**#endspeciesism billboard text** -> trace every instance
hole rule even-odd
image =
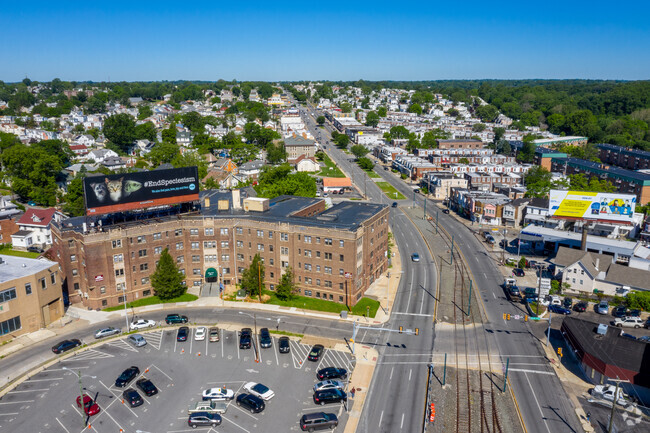
[[[636,196],[627,194],[611,193],[602,193],[578,191],[574,191],[550,190],[549,211],[550,215],[557,217],[579,218],[599,220],[604,220],[628,222],[632,221],[633,216],[636,204]]]
[[[84,178],[84,191],[86,203],[86,215],[93,215],[111,213],[198,200],[199,196],[198,168],[194,166],[181,168],[119,174],[103,176],[93,176]]]

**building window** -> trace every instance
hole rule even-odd
[[[149,277],[144,277],[142,278],[141,279],[141,284],[144,285],[148,284],[150,280]]]
[[[205,255],[204,257],[204,261],[207,262],[216,262],[217,260],[217,256],[215,255]]]
[[[273,239],[273,232],[271,231],[269,231],[268,234],[269,239]]]
[[[122,246],[121,239],[117,239],[112,241],[112,249],[119,248]]]
[[[312,240],[311,236],[305,236],[304,239],[305,243],[311,243]]]
[[[204,231],[206,236],[214,236],[214,228],[205,228],[205,230]],[[226,233],[227,235],[227,232]]]
[[[142,263],[144,264],[140,264],[140,270],[141,272],[144,271],[148,270],[148,263]]]
[[[257,249],[258,251],[262,251],[263,253],[264,249],[264,244],[257,244]]]
[[[120,269],[115,269],[115,276],[118,277],[124,276],[124,269],[122,268]]]
[[[107,300],[102,300],[101,303],[103,307],[107,306]]]
[[[139,250],[138,253],[139,257],[146,257],[147,255],[147,250],[145,249],[141,249],[143,250]]]
[[[26,283],[25,285],[25,289],[26,295],[31,295],[32,293],[31,283]]]
[[[312,291],[310,290],[305,290],[304,292],[305,296],[312,296]]]
[[[51,283],[52,285],[56,284],[56,275],[55,273],[51,273],[50,275],[51,279]]]
[[[221,261],[224,262],[228,262],[230,259],[228,254],[222,254],[221,257]]]
[[[105,286],[101,286],[100,289],[100,294],[104,294],[106,293],[106,289]]]
[[[73,248],[74,246],[74,240],[68,240],[68,246],[69,248]]]
[[[244,256],[243,254],[239,254],[238,252],[237,256],[237,260],[239,261],[243,261],[244,260]]]
[[[327,245],[332,245],[332,239],[330,238],[325,238],[324,242],[326,246]]]
[[[184,263],[184,256],[180,255],[181,256],[177,256],[176,262],[179,264]]]
[[[230,274],[230,269],[229,267],[225,267],[223,268],[222,269],[222,275],[229,274]]]
[[[343,302],[343,296],[339,296],[339,302]]]
[[[289,253],[289,248],[287,247],[281,247],[281,254],[284,255],[288,255]]]
[[[344,283],[339,283],[339,289],[342,290],[344,289]]]
[[[204,241],[204,248],[216,248],[217,244],[216,241]]]
[[[118,303],[124,303],[125,301],[125,296],[118,296]]]
[[[264,235],[264,234],[263,230],[257,230],[256,233],[257,233],[257,237],[263,237]]]
[[[162,238],[162,233],[160,232],[156,233],[154,233],[153,236],[153,240],[161,240]]]
[[[194,268],[193,271],[193,275],[197,275],[200,276],[201,274],[201,269],[199,268]]]
[[[316,285],[319,286],[321,285],[321,281],[320,279],[316,279]]]
[[[287,268],[289,265],[290,264],[286,261],[282,261],[281,263],[281,267],[283,268]]]
[[[197,263],[201,261],[201,259],[200,255],[192,255],[192,261],[193,263]]]
[[[74,255],[70,255],[70,260],[71,262],[75,262],[76,260],[76,255],[72,254]]]
[[[185,247],[184,246],[183,242],[177,242],[175,246],[177,250],[181,250]]]
[[[156,255],[160,255],[162,251],[162,247],[160,246],[154,248],[154,254]]]
[[[325,252],[324,255],[325,260],[332,260],[332,253]]]
[[[344,271],[341,267],[339,270],[339,275],[343,276],[344,275]]]
[[[286,233],[281,233],[281,241],[288,241],[288,234]]]
[[[332,288],[332,281],[325,280],[327,281],[324,282],[324,286],[328,288]]]
[[[191,242],[191,248],[192,250],[196,250],[200,249],[200,243],[198,242]]]
[[[311,271],[312,269],[312,265],[307,263],[304,264],[304,269],[308,271]]]
[[[182,236],[183,230],[181,229],[176,229],[175,232],[175,236]]]
[[[321,272],[321,267],[320,265],[316,265],[316,270],[317,272]]]
[[[0,322],[0,335],[4,335],[15,331],[21,329],[21,325],[20,316],[16,316],[16,317]]]
[[[0,303],[7,302],[17,297],[15,287],[11,288],[0,292]]]
[[[118,254],[113,256],[114,259],[114,263],[123,262],[123,256],[122,254]]]
[[[327,274],[332,274],[332,268],[330,267],[325,266],[324,268],[324,272]]]
[[[316,252],[316,257],[319,258],[321,257],[321,252],[319,251]]]
[[[344,240],[340,240],[339,243],[339,245],[342,249],[344,246]]]
[[[141,235],[143,236],[138,236],[137,239],[137,243],[145,243],[146,239],[145,240],[145,236]]]
[[[340,261],[343,262],[344,260],[344,256],[342,253],[340,256]]]
[[[244,246],[243,241],[238,240],[236,244],[237,248],[243,248]]]
[[[316,244],[320,244],[321,240],[321,239],[320,237],[316,237]]]
[[[236,232],[238,235],[242,235],[243,233],[243,228],[239,227],[236,228]]]
[[[194,228],[192,229],[190,229],[190,235],[193,236],[198,236],[199,232],[198,229]]]
[[[223,235],[228,235],[229,233],[228,228],[221,228],[220,230],[220,234]]]

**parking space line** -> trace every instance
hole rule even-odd
[[[0,402],[0,405],[19,404],[24,403],[30,403],[36,401],[34,400],[26,400],[28,401],[23,401],[5,402]]]
[[[56,369],[48,368],[47,370],[48,372],[55,371],[68,371],[67,367],[65,370],[62,368]],[[74,369],[85,369],[90,368],[87,366],[81,366],[77,367],[74,367]]]
[[[173,379],[162,370],[154,364],[152,364],[151,367],[153,367],[157,369],[159,371],[171,381],[173,381]]]
[[[259,418],[256,417],[252,415],[252,414],[235,404],[236,405],[232,405],[232,406],[245,414],[249,416],[257,421],[259,421]]]
[[[235,342],[237,349],[238,360],[240,359],[240,355],[239,342],[237,340],[239,332],[237,331],[235,331],[235,337],[236,341]]]
[[[35,392],[49,391],[49,387],[48,389],[40,389],[22,390],[14,390],[7,392],[7,394],[16,393]]]
[[[174,339],[174,354],[176,351],[177,343],[178,343],[177,339]]]
[[[68,433],[70,433],[68,429],[64,426],[58,418],[59,417],[55,418],[62,428]]]
[[[107,408],[100,412],[100,413],[98,417],[102,415],[103,414],[105,414],[113,420],[113,422],[117,425],[120,430],[120,431],[124,431],[123,427],[118,423],[115,419],[106,409],[109,409]]]
[[[322,349],[326,352],[320,358],[320,359],[316,367],[316,371],[320,370],[320,368],[322,364],[325,359],[325,356],[328,354],[329,350],[327,349]]]
[[[125,340],[126,339],[119,339],[107,343],[105,344],[111,346],[138,353],[139,351]]]
[[[224,357],[224,342],[225,336],[224,338],[225,332],[225,330],[222,330],[221,333],[219,340],[221,346],[222,358]]]
[[[255,348],[258,354],[260,364],[262,361],[262,356],[261,345],[259,342],[259,335],[257,335],[254,340],[254,344],[256,344],[256,346]]]
[[[114,355],[103,352],[94,349],[90,349],[86,351],[75,355],[75,356],[65,359],[61,360],[61,362],[72,362],[80,360],[92,360],[97,359],[110,358],[114,357]]]
[[[50,381],[57,380],[61,380],[64,378],[47,378],[43,379],[30,379],[29,382],[33,382]]]
[[[195,331],[195,329],[194,328],[190,328],[190,332],[188,338],[190,339],[190,343],[189,354],[192,354],[193,340],[194,335]]]
[[[279,367],[279,361],[278,354],[279,348],[277,342],[278,341],[276,341],[273,346],[276,359],[276,363]]]
[[[205,340],[206,347],[205,348],[205,355],[207,358],[209,351],[209,346],[208,348],[209,338],[209,328],[206,328],[206,335],[207,333]]]
[[[162,342],[163,336],[163,330],[147,333],[145,337],[147,341],[147,343],[157,350],[160,350]],[[156,345],[157,342],[157,347]]]
[[[18,415],[21,413],[0,413],[0,416],[11,416]]]
[[[222,419],[231,423],[247,433],[251,433],[248,430],[242,427],[231,420],[227,418],[222,418]]]

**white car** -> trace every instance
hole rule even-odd
[[[122,331],[118,328],[111,327],[108,327],[97,330],[94,335],[95,339],[97,339],[118,334]]]
[[[267,401],[274,397],[274,392],[264,385],[260,383],[253,382],[249,382],[244,385],[244,389],[248,392],[266,401]]]
[[[545,306],[554,305],[561,306],[562,304],[561,299],[556,295],[547,295],[540,303]]]
[[[206,328],[204,327],[199,327],[195,329],[194,337],[195,341],[201,341],[205,340],[206,334]]]
[[[333,389],[339,389],[343,390],[344,386],[345,385],[341,382],[336,380],[324,380],[314,385],[313,389],[315,392],[318,391]]]
[[[130,329],[133,330],[137,330],[154,327],[157,323],[153,320],[150,320],[140,319],[136,321],[135,321],[130,324]]]
[[[625,327],[640,328],[644,326],[644,321],[640,317],[626,316],[621,318],[615,318],[613,324],[618,327]]]
[[[202,394],[202,398],[204,401],[209,400],[232,400],[234,397],[234,392],[232,389],[220,388],[212,388],[205,390]]]

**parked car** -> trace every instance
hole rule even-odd
[[[450,212],[450,210],[446,208],[444,208],[443,211],[444,214],[449,214]]]
[[[319,382],[314,385],[313,388],[314,391],[318,391],[328,389],[343,389],[345,385],[341,382],[336,380],[325,380],[320,382]]]
[[[488,235],[486,238],[486,242],[492,245],[494,245],[496,242],[495,238],[491,235]]]
[[[266,401],[267,401],[274,397],[274,392],[266,386],[260,383],[252,382],[248,382],[243,386],[245,390],[249,393],[258,397]]]
[[[264,401],[260,398],[251,394],[243,393],[237,396],[236,402],[238,406],[243,407],[247,409],[252,413],[259,413],[263,411],[265,407]]]
[[[570,297],[565,297],[563,301],[563,306],[566,308],[571,309],[573,302],[572,298]]]
[[[147,343],[146,339],[141,335],[139,334],[133,334],[128,337],[127,341],[136,347],[141,347],[146,345]]]
[[[398,207],[398,203],[397,202],[393,202],[392,205],[393,208],[397,208]]]
[[[209,330],[209,342],[218,342],[220,338],[219,335],[219,328],[217,327],[211,327]]]
[[[95,332],[94,337],[96,339],[103,338],[108,336],[115,335],[119,334],[121,331],[121,329],[112,327],[107,327],[98,330]]]
[[[338,403],[347,400],[347,394],[340,389],[327,389],[329,390],[318,391],[314,392],[313,399],[314,403],[322,405],[332,403]]]
[[[553,313],[566,315],[570,315],[571,314],[571,310],[560,305],[556,305],[552,304],[548,306],[548,310]]]
[[[122,395],[124,400],[132,407],[137,407],[143,404],[144,400],[136,390],[132,388],[129,388],[124,391]]]
[[[324,350],[324,346],[319,344],[315,344],[312,348],[308,356],[308,360],[313,361],[318,361]]]
[[[45,251],[42,248],[34,246],[29,246],[27,249],[28,252],[39,253],[37,254],[41,254]]]
[[[646,329],[650,329],[650,316],[646,321],[644,325],[644,326]]]
[[[514,268],[512,272],[514,276],[519,277],[524,277],[525,275],[525,273],[523,269],[519,268]]]
[[[120,376],[116,379],[115,384],[116,387],[124,387],[136,377],[139,375],[140,371],[137,366],[131,366],[122,372]]]
[[[627,309],[624,305],[620,305],[612,309],[612,315],[616,318],[621,318],[627,315]]]
[[[130,324],[130,330],[137,330],[154,327],[157,323],[153,320],[150,320],[140,319],[136,321],[135,321]]]
[[[607,301],[603,301],[598,304],[596,304],[594,309],[596,313],[604,315],[608,314],[609,310],[609,306]]]
[[[187,326],[183,326],[178,329],[177,334],[177,341],[182,342],[186,341],[188,337],[189,332],[189,328]]]
[[[210,388],[202,392],[202,400],[206,401],[207,400],[232,400],[234,397],[234,392],[232,389],[220,388]]]
[[[183,315],[177,314],[168,314],[165,319],[166,324],[170,324],[187,323],[188,321],[188,317]]]
[[[197,327],[194,333],[194,337],[195,341],[201,341],[205,340],[207,329],[206,327]]]
[[[573,310],[577,312],[585,312],[587,308],[588,304],[584,301],[581,301],[573,305]]]
[[[188,426],[194,428],[201,426],[207,426],[216,427],[221,424],[222,420],[221,415],[217,413],[203,412],[193,412],[188,417]]]
[[[524,300],[527,302],[537,302],[538,298],[537,289],[533,287],[528,287],[524,289]]]
[[[342,368],[334,367],[327,367],[318,371],[316,376],[319,380],[332,379],[338,379],[345,380],[347,377],[347,370]]]
[[[337,427],[338,423],[338,419],[336,415],[332,413],[319,412],[315,413],[304,414],[301,418],[300,421],[300,427],[302,431],[312,432],[316,430],[333,429]]]
[[[243,328],[240,333],[240,337],[239,346],[240,349],[250,349],[252,344],[252,330],[249,328]]]
[[[633,310],[629,310],[627,314],[628,317],[640,317],[641,311],[638,309],[631,309]]]
[[[100,408],[96,402],[92,398],[86,394],[83,394],[83,402],[84,412],[89,416],[95,415],[100,412]],[[80,408],[82,407],[81,400],[81,396],[77,396],[76,401],[78,407]]]
[[[412,261],[414,262],[418,262],[420,261],[420,257],[418,253],[413,253],[411,256]]]
[[[290,341],[289,337],[285,336],[281,336],[278,342],[278,349],[280,353],[289,353],[290,351]]]
[[[261,329],[260,330],[260,344],[261,348],[270,348],[272,345],[272,339],[269,331],[268,328],[263,328]]]
[[[156,386],[148,379],[144,377],[142,377],[136,381],[136,385],[146,396],[150,397],[158,393],[158,390]]]
[[[555,305],[556,306],[561,306],[562,302],[558,295],[547,295],[540,303],[545,306]]]
[[[517,259],[513,257],[510,257],[506,259],[506,264],[511,265],[516,265],[517,263]]]
[[[73,339],[69,340],[64,340],[60,342],[54,346],[52,348],[53,353],[58,354],[63,353],[79,346],[82,344],[80,340],[76,339]]]
[[[639,317],[627,316],[622,317],[618,317],[613,321],[613,325],[619,327],[624,327],[641,328],[644,324],[643,320]]]

